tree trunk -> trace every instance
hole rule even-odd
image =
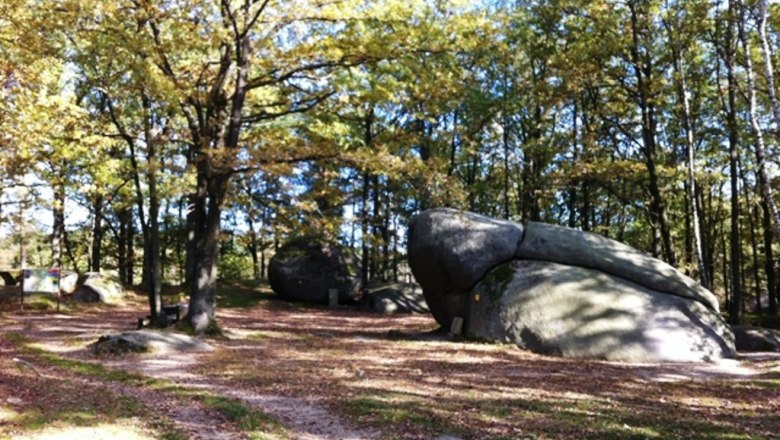
[[[780,137],[780,103],[776,95],[771,50],[767,36],[768,0],[760,0],[759,3],[758,26],[757,26],[764,63],[764,67],[767,91],[769,96],[774,120],[776,128],[776,134]]]
[[[92,235],[91,263],[91,271],[96,272],[100,272],[101,268],[102,250],[102,243],[104,234],[103,221],[103,207],[104,203],[103,196],[99,194],[95,196],[93,207],[94,213],[94,219]]]
[[[728,120],[729,140],[729,151],[730,155],[729,164],[731,188],[731,211],[730,248],[731,294],[729,302],[729,322],[733,325],[740,324],[741,320],[742,289],[740,284],[741,276],[740,270],[741,266],[741,246],[739,234],[740,207],[739,202],[738,171],[739,154],[736,121],[736,102],[735,93],[737,86],[733,66],[735,49],[729,48],[727,54],[728,58],[727,62],[729,89],[729,111],[727,116]],[[733,0],[729,4],[729,23],[727,29],[727,45],[732,45],[735,19],[739,19],[740,38],[744,37],[742,30],[742,17],[738,17],[735,12],[736,6]]]
[[[65,195],[65,188],[61,185],[56,185],[54,189],[53,224],[52,222],[52,239],[51,243],[52,249],[52,264],[54,267],[61,268],[62,262],[62,256],[63,242],[65,230],[65,217],[64,213]]]
[[[771,222],[770,213],[765,200],[762,199],[760,204],[762,212],[762,222],[765,260],[764,261],[767,281],[768,299],[768,312],[771,314],[777,314],[778,310],[778,286],[776,282],[776,273],[772,246],[773,244],[773,234],[771,228]]]
[[[750,106],[751,125],[756,138],[755,152],[757,171],[762,194],[769,208],[774,224],[775,239],[780,241],[780,212],[774,199],[773,192],[766,167],[766,156],[763,138],[756,107],[755,86],[752,69],[752,62],[749,56],[746,56],[746,67],[748,79],[748,91]],[[761,0],[758,27],[764,60],[765,75],[778,137],[780,140],[780,104],[775,94],[772,62],[770,49],[766,33],[767,10],[768,6],[767,0]],[[741,35],[745,52],[749,54],[749,43],[744,28],[741,28]]]
[[[637,84],[637,99],[641,114],[641,128],[645,163],[648,174],[648,187],[650,198],[649,211],[650,221],[653,231],[653,255],[662,256],[672,266],[676,265],[676,259],[672,245],[670,228],[668,223],[664,200],[660,188],[656,159],[657,150],[656,143],[657,125],[654,100],[651,91],[651,85],[653,66],[649,53],[640,53],[640,33],[637,7],[634,2],[630,2],[632,33],[632,61]]]
[[[253,277],[256,280],[260,280],[260,272],[258,255],[258,251],[257,234],[255,228],[254,222],[251,217],[252,217],[251,211],[247,217],[247,221],[249,229],[249,242],[247,246],[250,253],[252,259]]]
[[[361,278],[361,282],[364,287],[368,285],[370,275],[369,271],[370,263],[370,251],[368,235],[369,231],[369,207],[368,207],[370,188],[370,177],[368,173],[363,173],[363,185],[361,199]]]
[[[117,258],[118,274],[121,283],[126,283],[127,277],[127,253],[126,249],[127,243],[127,228],[126,209],[122,209],[117,212],[117,217],[119,222],[117,242],[118,247],[116,256]]]
[[[151,102],[148,97],[143,96],[144,120],[145,120],[144,133],[147,154],[146,155],[147,161],[146,178],[148,189],[149,211],[148,223],[144,223],[143,219],[141,224],[145,224],[144,237],[144,262],[145,286],[148,290],[148,296],[151,320],[154,325],[162,326],[166,325],[161,314],[162,310],[161,291],[162,278],[161,273],[161,245],[159,221],[160,201],[158,195],[157,181],[159,162],[157,154],[157,139],[152,132],[153,122],[153,116],[151,106]],[[143,209],[143,201],[139,200],[139,209]],[[138,196],[142,200],[142,195],[139,191]]]
[[[127,240],[126,252],[127,278],[126,284],[130,286],[134,285],[135,265],[135,233],[136,233],[133,221],[133,210],[128,207],[128,217],[126,238]]]
[[[576,228],[577,206],[577,191],[576,182],[572,182],[569,187],[568,194],[568,220],[567,224],[569,228]],[[578,111],[576,98],[572,103],[572,145],[573,157],[572,159],[575,164],[579,162],[578,139],[578,132],[577,119]]]
[[[751,270],[753,277],[754,289],[756,301],[754,312],[760,314],[762,313],[763,309],[761,294],[761,285],[759,273],[758,241],[756,232],[756,228],[759,221],[759,209],[756,205],[751,211],[752,215],[750,217],[750,240],[751,246],[752,266]]]
[[[156,161],[153,148],[149,147],[150,151],[149,162],[150,160],[150,171],[148,175],[149,199],[149,242],[145,249],[149,254],[148,264],[149,284],[149,296],[150,314],[152,321],[159,325],[165,325],[161,320],[162,305],[161,296],[162,279],[161,272],[161,246],[159,222],[159,209],[160,205],[157,192]]]
[[[702,248],[701,229],[698,214],[698,209],[696,199],[695,158],[693,124],[692,124],[688,90],[685,72],[683,66],[683,54],[677,50],[673,49],[672,52],[674,59],[674,68],[678,75],[679,80],[678,87],[678,96],[682,103],[683,111],[683,115],[682,120],[686,138],[687,186],[687,194],[688,198],[687,202],[690,207],[689,213],[690,213],[694,238],[698,270],[700,282],[704,287],[709,289],[710,285],[709,278],[704,261]],[[672,42],[672,46],[674,47],[676,43]]]
[[[198,191],[195,197],[194,239],[195,243],[194,275],[190,289],[188,320],[196,333],[204,333],[215,321],[215,305],[217,282],[217,263],[218,257],[221,213],[229,177],[225,175],[219,175],[207,176],[206,163],[202,162],[198,178]]]

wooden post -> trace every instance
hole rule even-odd
[[[462,334],[464,321],[462,317],[457,316],[453,318],[451,325],[450,334],[453,336],[459,336]]]
[[[58,314],[60,312],[61,296],[61,275],[62,275],[60,266],[57,269],[57,289],[56,293],[57,301],[57,310]]]
[[[21,270],[20,293],[20,310],[23,310],[24,304],[24,291],[26,251],[25,247],[24,226],[24,201],[20,199],[19,222],[20,246],[20,264]]]
[[[19,286],[20,294],[20,311],[23,311],[24,303],[24,269],[22,269],[21,274],[21,281]]]
[[[338,305],[338,289],[332,288],[331,287],[328,291],[329,297],[329,307],[337,307]]]

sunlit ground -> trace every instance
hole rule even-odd
[[[131,425],[108,424],[91,427],[65,427],[49,426],[38,432],[20,435],[15,435],[9,438],[15,440],[135,440],[150,439],[155,437],[148,430]]]

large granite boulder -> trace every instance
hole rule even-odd
[[[272,288],[282,299],[328,305],[330,288],[338,289],[339,303],[346,303],[355,299],[359,294],[360,280],[355,258],[345,249],[336,245],[324,244],[312,239],[300,238],[287,243],[279,249],[270,261],[268,269],[269,282]]]
[[[124,296],[125,292],[123,287],[117,276],[112,274],[96,272],[89,272],[80,276],[77,282],[78,287],[75,288],[74,299],[81,302],[96,303],[116,303]]]
[[[515,258],[517,247],[523,236],[523,226],[516,223],[494,219],[476,214],[443,208],[423,212],[414,218],[410,224],[408,234],[408,255],[410,267],[415,278],[422,287],[424,296],[435,319],[443,326],[448,326],[454,316],[463,316],[465,312],[465,292],[472,287],[492,269],[499,264]]]
[[[438,323],[449,329],[454,317],[465,318],[465,335],[488,340],[511,342],[531,350],[568,356],[631,361],[691,361],[733,356],[735,338],[719,314],[718,302],[713,294],[671,266],[619,242],[593,234],[541,223],[520,224],[447,209],[437,209],[422,213],[411,222],[409,233],[409,262],[413,273],[422,286],[427,303]]]
[[[383,314],[416,313],[429,313],[429,309],[419,286],[413,283],[389,283],[369,289],[367,301],[368,307],[371,311]]]
[[[713,360],[734,355],[734,340],[728,327],[718,314],[697,300],[655,291],[622,278],[592,269],[542,261],[516,260],[497,267],[471,291],[466,322],[467,336],[494,341],[505,341],[533,351],[573,358],[590,358],[632,362],[687,361]]]

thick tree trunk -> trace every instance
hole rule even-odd
[[[151,322],[156,325],[164,325],[161,314],[162,310],[161,291],[162,278],[161,273],[161,245],[159,221],[160,201],[158,195],[158,178],[159,160],[157,154],[157,140],[153,132],[153,117],[151,103],[148,97],[144,96],[142,100],[145,120],[144,135],[146,146],[146,152],[147,166],[145,175],[148,188],[149,214],[148,223],[141,217],[144,233],[144,285],[148,290],[148,299],[150,310]],[[136,182],[139,211],[143,212],[143,196],[140,190],[140,180],[139,171],[136,163],[134,166],[137,178]]]
[[[161,296],[162,285],[161,266],[161,246],[159,222],[159,201],[157,193],[156,160],[153,151],[150,155],[150,165],[151,169],[148,175],[149,197],[149,242],[145,249],[149,254],[148,263],[149,299],[150,315],[155,323],[159,325],[164,324],[161,320],[162,303]]]
[[[228,175],[219,175],[207,177],[205,170],[200,170],[198,181],[198,192],[195,198],[195,224],[194,234],[195,244],[194,267],[194,276],[190,290],[188,320],[196,333],[204,333],[215,321],[215,306],[217,282],[217,266],[221,225],[221,212],[228,181]]]

